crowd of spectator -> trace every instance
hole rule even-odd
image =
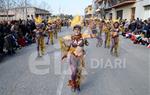
[[[133,21],[129,22],[125,20],[123,23],[124,28],[123,35],[123,36],[132,40],[134,44],[139,44],[147,46],[149,49],[150,45],[150,18],[146,20],[142,21],[144,20],[138,18],[135,20],[131,20]]]
[[[15,21],[16,20],[12,21],[0,21],[0,58],[1,60],[2,56],[7,54],[10,55],[15,54],[15,52],[17,49],[21,49],[21,48],[29,45],[33,43],[35,43],[35,39],[36,33],[33,31],[36,27],[35,22],[33,20],[29,20],[25,21],[26,20],[21,20]],[[122,34],[123,36],[132,40],[134,44],[139,44],[147,46],[149,49],[150,47],[150,18],[146,20],[142,21],[144,20],[138,18],[128,22],[130,21],[125,20],[121,22],[122,30]],[[61,26],[70,26],[70,24],[69,20],[62,20],[61,24],[63,25]]]
[[[30,20],[25,21],[23,20],[20,20],[16,21],[0,21],[0,57],[1,59],[3,55],[7,54],[11,55],[14,54],[17,49],[21,49],[21,48],[31,44],[35,42],[35,33],[33,31],[36,27],[34,21]]]

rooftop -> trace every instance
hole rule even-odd
[[[40,10],[47,12],[50,12],[47,10],[35,7],[28,7],[26,8],[28,9],[32,8]],[[27,7],[16,7],[14,8],[10,8],[9,10],[22,9],[23,9]],[[0,9],[0,11],[4,10],[3,11],[7,9]]]

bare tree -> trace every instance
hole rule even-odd
[[[0,2],[0,9],[1,11],[6,12],[7,16],[7,20],[8,20],[9,14],[9,9],[12,8],[16,7],[17,2],[15,1],[17,0],[0,0],[1,4]]]

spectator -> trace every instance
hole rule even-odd
[[[3,54],[4,42],[4,36],[3,25],[1,21],[0,24],[0,54]]]
[[[136,28],[137,24],[136,26],[136,21],[135,20],[131,21],[131,24],[129,26],[129,30],[132,32],[134,32]]]

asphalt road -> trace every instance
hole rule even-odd
[[[87,47],[85,47],[86,53],[85,60],[86,58],[86,66],[85,68],[81,86],[81,91],[78,95],[150,95],[150,70],[149,72],[150,64],[150,50],[143,46],[139,45],[134,45],[130,40],[120,37],[119,53],[119,57],[117,57],[110,55],[110,50],[103,47],[96,47],[96,39],[90,39],[89,41],[90,45]],[[46,46],[46,51],[45,55],[41,58],[37,58],[36,45],[34,44],[17,51],[17,53],[13,56],[6,57],[0,64],[0,95],[73,95],[73,94],[67,84],[68,79],[70,78],[69,73],[70,73],[69,68],[67,61],[60,61],[61,57],[58,41],[55,39],[55,46]],[[64,36],[62,35],[70,34],[71,29],[63,28],[59,36]]]

